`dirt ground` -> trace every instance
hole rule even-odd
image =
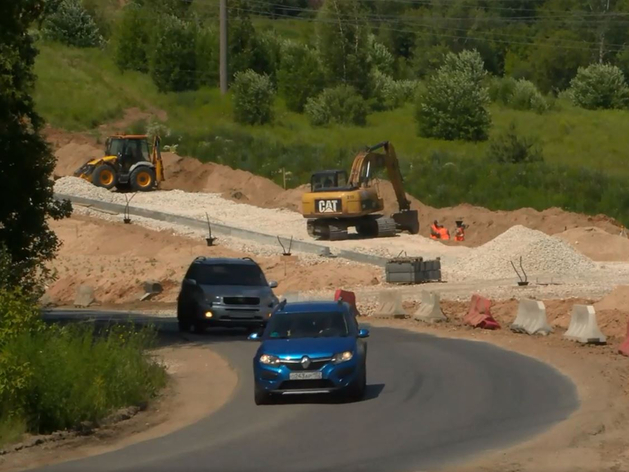
[[[514,211],[493,211],[467,204],[436,209],[407,194],[413,209],[418,209],[420,221],[420,234],[428,237],[430,224],[436,220],[448,227],[453,235],[456,220],[462,219],[469,227],[466,231],[465,246],[478,246],[494,238],[514,225],[523,225],[552,235],[576,228],[595,227],[612,235],[619,235],[620,223],[604,215],[590,216],[568,212],[555,208],[539,211],[527,207]],[[168,152],[162,152],[166,178],[161,187],[166,190],[178,189],[190,192],[218,193],[227,199],[266,208],[285,208],[299,212],[301,208],[301,194],[308,189],[308,185],[286,190],[268,179],[250,173],[214,163],[202,163],[195,159],[176,155]],[[48,128],[47,139],[52,143],[58,161],[54,172],[56,176],[69,176],[88,159],[103,155],[103,144],[97,144],[94,137]],[[135,121],[151,115],[147,112],[132,109],[127,111],[127,117],[114,124],[99,131],[104,135],[115,130],[119,131]],[[397,204],[391,184],[385,180],[376,183],[385,202],[386,213],[397,211]]]
[[[137,226],[110,222],[78,215],[67,219],[49,222],[62,243],[58,256],[51,266],[56,272],[58,279],[46,291],[55,303],[66,304],[73,302],[79,284],[92,286],[98,303],[124,303],[138,300],[143,294],[143,282],[156,281],[162,284],[164,291],[153,299],[159,302],[174,302],[184,275],[193,258],[202,255],[216,257],[244,257],[250,255],[219,246],[209,247],[202,243],[164,231],[159,232]],[[278,256],[255,258],[265,272],[267,279],[280,282],[275,294],[280,295],[290,291],[352,287],[371,284],[382,278],[382,269],[373,266],[349,263],[340,260],[302,261],[286,264]]]
[[[226,361],[206,347],[193,344],[180,344],[181,340],[174,340],[173,344],[156,350],[155,353],[167,367],[171,381],[165,392],[145,410],[127,420],[102,429],[97,429],[93,435],[73,437],[56,442],[49,442],[0,456],[0,472],[13,472],[109,452],[143,441],[163,436],[189,425],[210,414],[228,401],[237,383],[237,376]]]

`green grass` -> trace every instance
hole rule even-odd
[[[487,143],[477,144],[426,139],[417,136],[412,103],[393,111],[370,114],[366,127],[342,126],[320,128],[312,127],[304,116],[287,111],[279,98],[275,108],[276,117],[274,124],[256,127],[236,125],[232,120],[229,96],[221,96],[217,89],[204,89],[194,92],[159,94],[148,76],[144,74],[118,71],[107,51],[74,49],[52,44],[41,44],[35,70],[39,77],[35,96],[38,110],[51,125],[71,130],[88,130],[102,123],[121,116],[125,108],[136,106],[143,108],[154,107],[166,110],[169,116],[168,126],[176,132],[200,136],[217,127],[247,132],[253,136],[271,138],[283,144],[321,144],[341,149],[353,149],[382,140],[393,141],[400,156],[407,159],[427,155],[437,151],[454,153],[471,158],[481,156]],[[512,110],[495,105],[491,107],[493,122],[492,135],[505,130],[512,120],[516,123],[520,132],[538,137],[543,145],[546,162],[591,168],[615,174],[629,174],[629,166],[625,165],[626,151],[629,147],[629,134],[625,130],[625,124],[629,119],[629,111],[589,111],[576,108],[565,102],[558,102],[558,108],[544,115]]]

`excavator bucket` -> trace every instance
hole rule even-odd
[[[420,227],[418,212],[417,210],[405,210],[391,215],[399,229],[402,231],[406,231],[412,234],[418,234]]]

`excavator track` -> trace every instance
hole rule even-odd
[[[389,237],[397,235],[397,226],[395,221],[393,218],[385,217],[381,217],[376,220],[378,230],[377,237]]]

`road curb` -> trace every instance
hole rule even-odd
[[[199,219],[136,207],[128,205],[127,214],[199,229],[207,230],[207,222]],[[212,223],[212,232],[224,236],[228,236],[274,246],[278,245],[277,236],[216,223]],[[74,203],[90,206],[100,210],[122,214],[125,212],[126,205],[64,194],[55,193],[54,198],[58,200],[69,200]],[[388,260],[387,258],[346,250],[338,250],[337,257],[355,262],[384,267]],[[319,254],[326,248],[333,250],[330,246],[297,240],[292,240],[291,249],[297,252],[313,254]],[[289,239],[282,236],[283,240]]]

